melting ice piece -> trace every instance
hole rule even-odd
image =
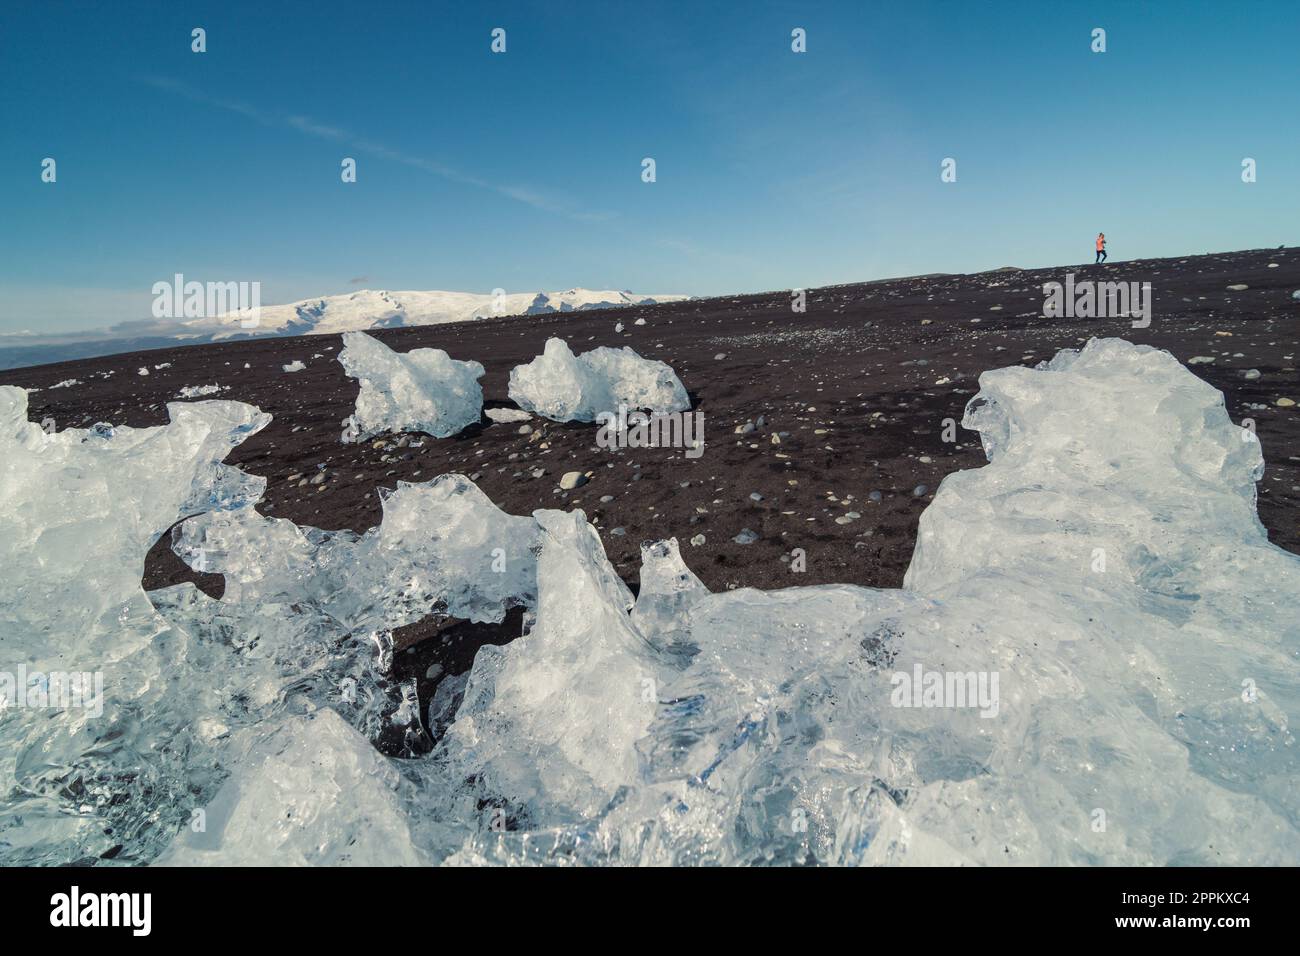
[[[631,613],[631,621],[659,650],[671,652],[684,642],[677,631],[690,608],[709,593],[705,585],[683,562],[676,537],[664,541],[643,543],[641,547],[642,559],[641,584],[636,603]]]
[[[0,861],[52,863],[99,856],[121,843],[120,860],[150,860],[234,768],[202,846],[183,836],[166,859],[267,861],[266,847],[287,861],[370,862],[398,859],[436,862],[1293,864],[1300,859],[1300,767],[1292,729],[1300,712],[1300,559],[1268,544],[1253,511],[1259,445],[1228,420],[1219,395],[1163,353],[1117,341],[1094,341],[1043,366],[986,373],[965,423],[982,431],[991,464],[947,477],[924,515],[906,590],[874,590],[845,585],[707,594],[669,541],[647,546],[636,607],[581,513],[507,517],[460,475],[399,489],[385,500],[385,523],[364,535],[332,534],[259,517],[249,508],[187,520],[174,546],[227,575],[226,597],[215,602],[186,585],[153,595],[171,630],[137,587],[144,549],[190,503],[223,502],[216,462],[260,419],[235,402],[176,406],[165,429],[93,429],[48,435],[28,421],[21,390],[0,390],[0,557],[22,573],[4,581],[4,634],[30,663],[105,670],[105,717],[22,709],[0,722]],[[378,759],[322,705],[335,706],[350,635],[405,621],[441,601],[450,613],[499,621],[506,605],[537,600],[536,622],[521,640],[480,650],[442,744],[425,760]],[[451,692],[433,701],[440,726],[451,716]],[[307,825],[278,818],[287,799]]]
[[[155,864],[163,866],[295,866],[318,865],[407,866],[426,862],[414,847],[398,795],[403,780],[388,760],[333,710],[323,709],[311,715],[290,718],[259,742],[239,762],[235,772],[193,820],[201,825],[187,826]]]
[[[486,646],[478,653],[456,721],[448,732],[454,738],[444,749],[463,778],[476,777],[481,788],[508,801],[512,813],[534,826],[551,826],[590,817],[611,800],[620,785],[635,779],[637,759],[633,746],[649,727],[657,702],[652,651],[628,619],[632,596],[607,561],[598,535],[581,512],[538,511],[534,514],[543,532],[537,575],[541,597],[533,630],[504,648]],[[536,759],[519,759],[530,752]]]
[[[49,433],[27,419],[27,398],[22,388],[0,387],[0,456],[4,475],[0,487],[0,564],[6,569],[0,589],[3,598],[5,647],[11,661],[56,661],[63,650],[87,651],[88,643],[106,639],[115,658],[130,648],[131,640],[117,635],[111,617],[123,603],[139,597],[144,556],[157,538],[179,517],[194,510],[235,506],[259,497],[266,479],[246,475],[220,463],[232,447],[269,423],[270,416],[247,404],[219,401],[168,404],[171,424],[154,428],[100,427]]]
[[[421,431],[437,437],[450,436],[481,420],[483,398],[478,380],[485,372],[479,362],[452,360],[444,350],[425,348],[399,354],[364,332],[348,332],[343,335],[344,347],[337,356],[348,376],[360,380],[360,390],[353,415],[344,421],[343,442],[356,442],[383,432]]]
[[[486,408],[484,413],[492,422],[500,424],[504,423],[523,422],[531,420],[532,416],[529,412],[518,409],[500,407]]]
[[[483,755],[490,769],[470,806],[502,801],[515,828],[502,835],[480,829],[451,856],[452,862],[537,862],[931,864],[1282,864],[1300,861],[1300,760],[1291,728],[1300,714],[1300,559],[1269,544],[1254,514],[1254,483],[1260,475],[1259,447],[1228,419],[1219,394],[1165,353],[1115,340],[1093,341],[1040,367],[987,372],[965,423],[982,431],[992,463],[946,478],[925,514],[906,590],[878,591],[845,585],[708,594],[695,584],[670,542],[645,549],[641,596],[627,622],[593,582],[607,564],[592,550],[581,572],[539,576],[539,605],[581,609],[552,631],[539,616],[540,644],[523,641],[479,654],[461,712],[443,740],[444,765],[466,776]],[[622,713],[595,739],[633,672],[654,677],[659,705],[644,734]],[[599,681],[576,642],[598,642]],[[574,741],[585,743],[586,774],[575,771]],[[600,636],[584,632],[584,619],[601,621]]]
[[[328,532],[261,515],[251,508],[195,516],[173,531],[173,550],[189,564],[226,577],[225,603],[242,605],[253,615],[266,604],[295,605],[307,613],[322,613],[352,630],[392,628],[417,621],[435,611],[466,620],[500,622],[509,608],[535,601],[537,525],[532,518],[511,516],[500,510],[467,477],[451,474],[423,484],[399,482],[396,489],[381,494],[383,522],[360,536],[348,531]]]
[[[183,399],[188,399],[199,398],[219,393],[225,387],[215,384],[207,385],[187,386],[180,389],[177,396]]]
[[[170,424],[148,428],[100,426],[49,433],[27,419],[27,396],[20,388],[0,387],[0,639],[5,655],[0,667],[0,799],[0,862],[8,864],[64,864],[100,856],[119,844],[120,860],[148,859],[164,810],[189,798],[195,783],[186,767],[203,776],[205,754],[177,742],[188,730],[199,691],[186,678],[182,661],[202,661],[206,647],[189,647],[186,635],[169,630],[140,587],[144,558],[152,544],[175,520],[193,510],[240,506],[258,497],[266,482],[220,463],[230,449],[271,420],[256,408],[231,401],[169,404]]]
[[[546,342],[543,355],[512,370],[509,383],[509,397],[523,408],[556,421],[594,421],[599,412],[617,413],[620,406],[660,413],[689,410],[690,401],[685,388],[672,368],[661,361],[644,359],[630,348],[599,347],[575,357],[565,341],[554,337]]]
[[[990,466],[948,475],[933,503],[922,515],[916,548],[904,586],[929,593],[990,571],[1030,580],[1056,579],[1107,591],[1138,585],[1163,598],[1179,619],[1193,612],[1208,586],[1215,591],[1213,608],[1241,607],[1228,577],[1205,574],[1209,566],[1253,575],[1259,561],[1285,568],[1294,559],[1270,545],[1255,512],[1255,484],[1264,473],[1260,442],[1229,419],[1219,391],[1190,373],[1168,352],[1115,339],[1093,340],[1081,351],[1065,350],[1036,368],[1012,367],[982,373],[979,394],[968,403],[963,426],[979,431]]]

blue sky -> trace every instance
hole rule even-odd
[[[620,3],[31,3],[8,0],[0,14],[0,331],[56,332],[147,318],[153,283],[179,272],[198,281],[261,281],[264,305],[361,288],[531,291],[579,286],[704,295],[827,284],[917,273],[1070,263],[1090,258],[1093,236],[1104,229],[1116,259],[1298,243],[1300,216],[1300,2],[1202,3]],[[340,182],[342,157],[358,160],[358,182]],[[1241,158],[1257,159],[1258,182],[1241,183]],[[490,31],[507,29],[507,53],[490,53]],[[191,53],[190,30],[206,28],[208,52]],[[807,29],[807,53],[790,52],[792,28]],[[1092,28],[1107,29],[1107,53],[1090,52]],[[42,158],[57,159],[57,183],[40,182]],[[939,181],[944,157],[957,159],[957,183]],[[641,160],[656,159],[657,182],[641,182]]]

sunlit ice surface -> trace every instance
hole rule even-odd
[[[254,511],[265,482],[219,463],[231,448],[269,418],[237,402],[174,403],[166,427],[45,431],[26,420],[25,393],[0,388],[0,539],[5,671],[27,676],[0,714],[0,861],[7,863],[322,864],[1259,864],[1300,862],[1296,745],[1289,724],[1297,712],[1300,559],[1269,544],[1255,513],[1255,487],[1265,464],[1258,440],[1228,418],[1221,395],[1164,352],[1111,338],[1038,365],[985,372],[962,424],[980,432],[989,464],[947,476],[924,515],[903,590],[838,585],[710,594],[682,560],[674,540],[645,543],[638,597],[616,576],[582,511],[505,515],[463,475],[399,486],[385,497],[383,523],[364,534],[319,531]],[[435,613],[490,623],[524,606],[527,632],[506,646],[481,648],[469,673],[443,679],[431,701],[392,677],[392,630]],[[148,547],[185,515],[170,544],[194,568],[226,576],[224,597],[215,601],[187,584],[145,594],[139,583]],[[101,674],[99,703],[52,707],[49,674]],[[421,726],[443,730],[430,752],[392,759],[373,745],[382,732],[422,733]]]

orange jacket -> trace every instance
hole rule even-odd
[[[1096,241],[1096,247],[1097,251],[1103,251],[1105,246],[1105,240],[1103,235],[1099,235]]]

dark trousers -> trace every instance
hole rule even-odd
[[[1103,249],[1098,249],[1096,255],[1095,264],[1104,261],[1107,257],[1107,252]]]

